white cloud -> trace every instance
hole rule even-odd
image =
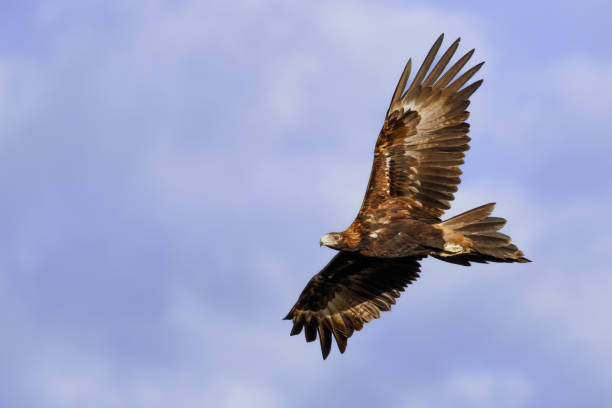
[[[531,393],[531,386],[525,378],[521,375],[499,372],[471,372],[467,371],[454,373],[438,383],[430,383],[418,391],[413,391],[403,399],[400,405],[418,408],[441,407],[469,408],[488,407],[510,407],[515,408],[528,406]]]
[[[558,63],[555,69],[556,80],[569,111],[574,113],[575,117],[568,117],[568,120],[588,120],[603,123],[609,119],[610,106],[612,106],[612,61],[596,61],[589,57],[568,57]],[[601,137],[607,139],[609,135],[601,134],[590,137]],[[580,135],[584,137],[589,135]]]
[[[392,9],[372,3],[332,2],[323,4],[318,10],[319,18],[316,20],[328,39],[338,46],[341,51],[352,58],[369,60],[369,67],[375,66],[386,72],[385,66],[394,68],[392,62],[398,60],[404,62],[411,56],[416,64],[421,59],[411,53],[417,48],[424,55],[439,34],[444,33],[449,45],[456,37],[462,37],[469,48],[487,49],[485,38],[478,28],[483,26],[483,22],[473,14],[458,12],[453,12],[430,8]]]
[[[537,162],[562,152],[567,153],[589,149],[609,143],[608,132],[600,130],[607,124],[609,107],[612,103],[612,63],[608,60],[601,61],[589,56],[578,57],[569,55],[552,60],[540,60],[537,65],[524,60],[505,67],[498,65],[489,68],[488,77],[477,98],[478,102],[472,109],[476,114],[470,119],[474,126],[473,133],[491,138],[505,151],[511,152],[523,162]],[[508,79],[514,83],[512,87],[507,86]],[[513,61],[508,57],[504,62],[509,64]]]
[[[591,367],[604,382],[612,380],[612,369],[609,363],[612,359],[612,351],[609,340],[612,336],[612,325],[608,312],[612,307],[610,295],[612,291],[612,279],[609,275],[609,270],[593,264],[589,259],[588,253],[579,255],[584,260],[582,264],[565,266],[563,261],[550,265],[541,265],[538,276],[533,277],[529,285],[525,290],[520,305],[519,314],[530,314],[530,320],[537,322],[534,329],[547,334],[553,333],[557,340],[551,343],[557,353],[574,355]],[[582,242],[580,247],[589,247],[590,243]]]
[[[44,101],[45,95],[45,77],[43,73],[40,69],[36,68],[35,63],[31,61],[4,58],[0,57],[0,142],[5,138],[10,137],[17,126],[31,119],[40,108]]]
[[[271,339],[272,333],[259,329],[254,325],[233,322],[225,315],[199,306],[194,310],[188,310],[191,306],[186,306],[187,299],[181,298],[179,304],[171,303],[168,316],[168,330],[178,330],[174,334],[183,340],[176,347],[190,347],[175,353],[188,355],[188,360],[150,361],[144,362],[132,360],[128,354],[118,356],[110,351],[79,339],[48,335],[41,339],[38,348],[30,350],[29,360],[31,364],[26,371],[28,387],[38,392],[27,397],[35,406],[58,407],[80,407],[86,405],[93,407],[165,407],[172,405],[191,407],[214,406],[232,408],[246,405],[256,407],[286,407],[286,394],[275,386],[275,380],[265,368],[273,354],[270,349],[276,345]],[[251,347],[246,346],[242,340],[247,339]],[[303,367],[307,367],[309,361],[305,361]],[[309,375],[306,370],[301,375]]]
[[[264,102],[263,109],[258,105],[252,107],[258,111],[250,114],[253,118],[267,118],[264,123],[268,124],[268,129],[277,128],[286,124],[294,124],[308,120],[305,102],[311,102],[316,98],[308,95],[309,83],[322,72],[322,63],[317,55],[295,54],[281,59],[277,62],[271,62],[269,71],[265,72],[261,85],[261,94]],[[275,133],[279,133],[278,128]]]

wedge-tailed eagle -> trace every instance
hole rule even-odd
[[[345,350],[348,338],[366,323],[380,316],[380,312],[389,310],[406,286],[418,278],[420,269],[419,260],[431,256],[447,262],[469,266],[471,262],[529,262],[507,235],[497,232],[506,224],[506,219],[490,216],[495,203],[484,205],[443,221],[439,218],[447,210],[459,183],[464,154],[469,148],[468,106],[470,97],[483,82],[479,80],[464,86],[482,66],[482,62],[457,76],[473,54],[473,49],[447,68],[460,43],[458,38],[431,68],[443,39],[442,34],[434,44],[411,83],[407,86],[411,68],[411,59],[407,63],[395,90],[374,150],[374,160],[365,196],[360,210],[354,221],[345,231],[325,234],[319,243],[340,251],[307,285],[285,319],[294,321],[291,336],[305,331],[306,342],[314,341],[318,335],[324,360],[330,352],[333,335],[342,354]]]

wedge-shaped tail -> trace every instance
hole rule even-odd
[[[439,259],[449,262],[468,266],[471,262],[485,263],[490,262],[530,262],[511,240],[508,235],[498,232],[506,223],[505,218],[493,217],[489,216],[494,209],[495,203],[489,203],[458,215],[438,224],[444,232],[445,239],[448,243],[444,252],[434,256]]]

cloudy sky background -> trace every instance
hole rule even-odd
[[[612,7],[608,1],[515,2],[505,7],[494,2],[408,2],[152,1],[6,1],[0,14],[0,317],[0,405],[8,407],[310,407],[314,405],[444,407],[612,406],[612,276],[610,266],[612,189],[610,183],[612,64],[609,20]],[[394,308],[353,337],[344,356],[334,350],[324,362],[317,345],[289,335],[290,323],[281,320],[309,278],[330,259],[334,251],[317,246],[322,233],[345,229],[358,210],[370,170],[373,146],[392,92],[408,56],[418,64],[441,31],[446,34],[445,46],[461,35],[460,53],[476,47],[474,62],[487,61],[480,74],[486,81],[471,100],[472,148],[468,153],[462,184],[450,215],[496,200],[496,214],[510,220],[505,230],[535,263],[461,267],[425,260],[420,280],[408,289]]]

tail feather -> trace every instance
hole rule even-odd
[[[475,223],[462,226],[461,229],[462,231],[467,233],[472,232],[494,232],[502,228],[506,224],[506,220],[504,218],[496,217],[488,217]]]
[[[511,241],[510,237],[499,234],[500,235],[504,236],[504,239],[497,236],[493,236],[494,233],[490,233],[486,235],[463,234],[470,239],[476,248],[491,248],[504,247],[509,245]]]
[[[441,223],[442,226],[455,230],[459,230],[466,226],[475,224],[482,221],[490,215],[494,208],[495,203],[489,203],[473,209],[453,217]]]
[[[471,245],[463,248],[463,250],[452,252],[442,252],[435,257],[449,262],[467,265],[471,262],[530,262],[516,246],[511,243],[511,237],[497,231],[507,223],[505,219],[497,217],[489,217],[496,203],[489,203],[453,217],[439,224],[444,231],[451,231],[455,233],[459,233],[469,240]],[[456,245],[450,248],[456,249]]]

